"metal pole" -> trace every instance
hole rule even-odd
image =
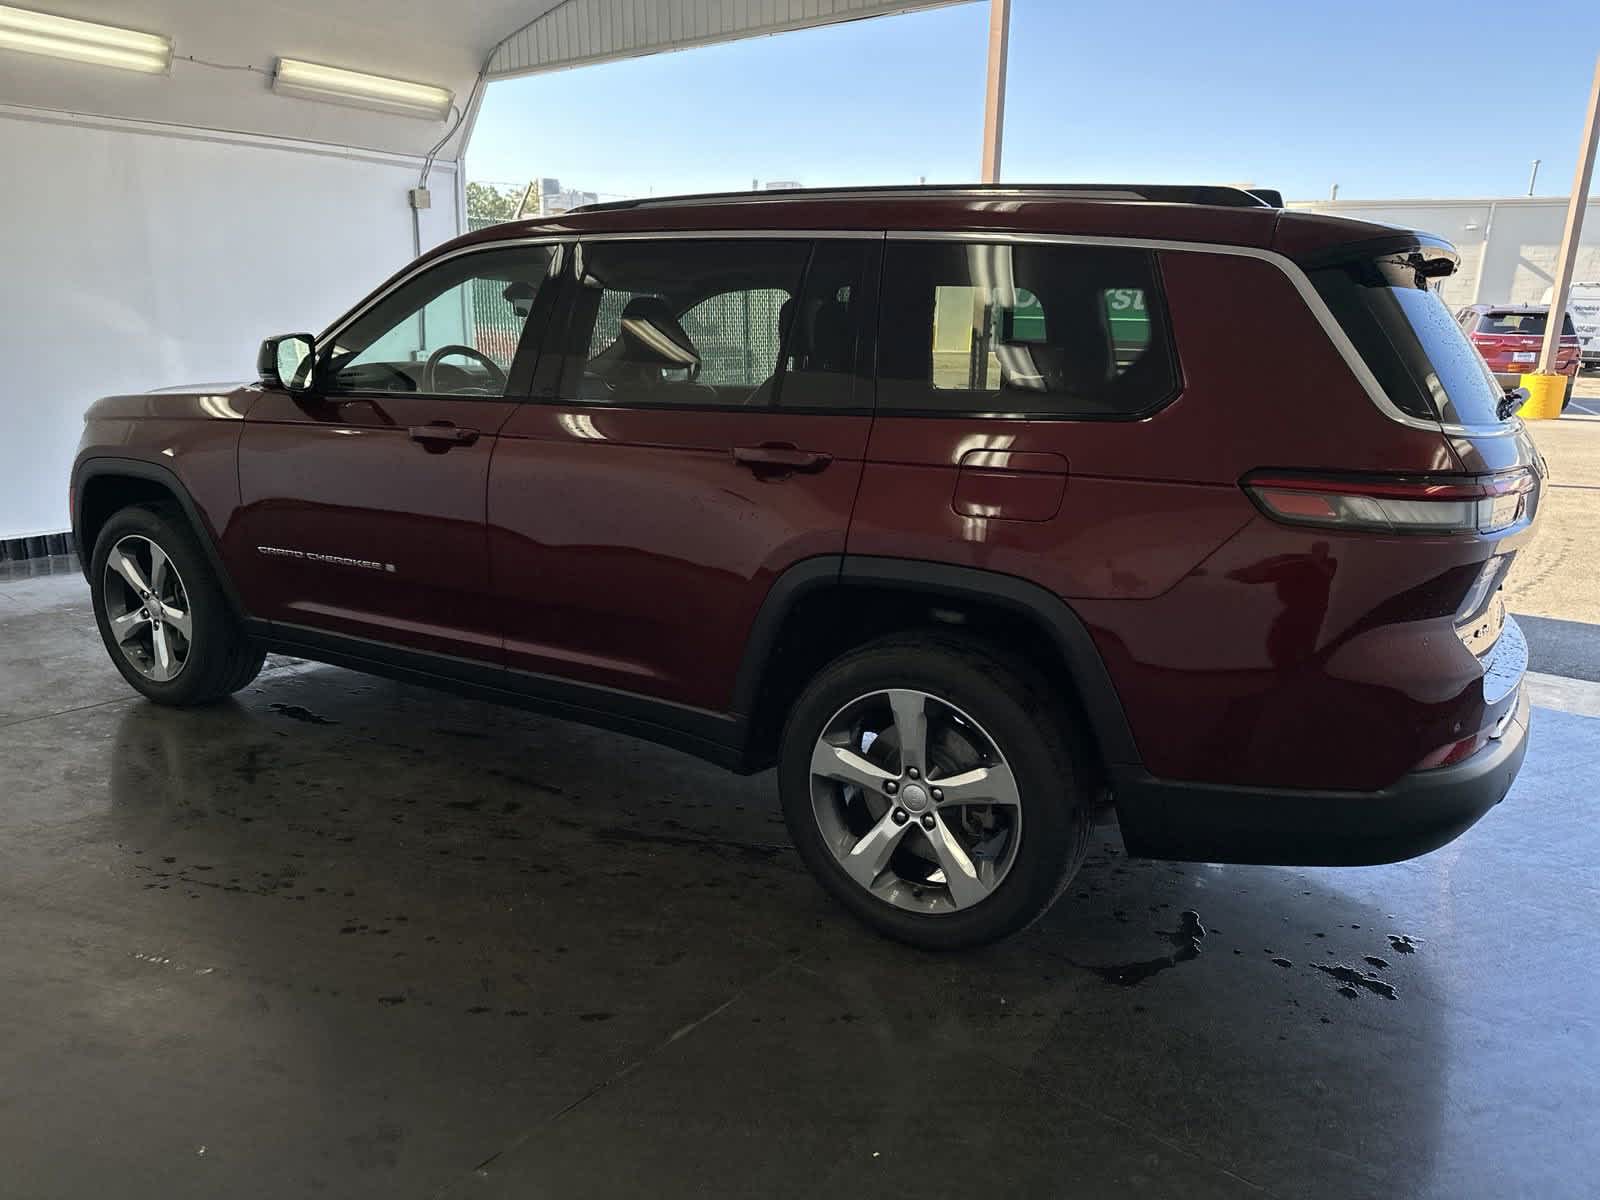
[[[992,184],[1000,182],[1006,82],[1008,58],[1011,0],[991,0],[990,25],[982,170],[982,182]]]
[[[1491,201],[1489,205],[1483,232],[1477,275],[1475,279],[1471,303],[1475,304],[1481,302],[1497,211],[1497,202]]]
[[[1535,187],[1538,173],[1542,160],[1537,158],[1532,160],[1530,178],[1529,177],[1527,195],[1531,197],[1535,194]]]
[[[1593,176],[1598,142],[1600,142],[1600,58],[1597,59],[1590,95],[1583,138],[1580,148],[1572,191],[1569,200],[1564,232],[1552,289],[1552,298],[1537,369],[1540,374],[1553,373],[1567,306],[1583,221]]]

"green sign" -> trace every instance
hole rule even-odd
[[[1143,288],[1108,289],[1103,294],[1103,303],[1115,355],[1119,363],[1125,364],[1137,358],[1149,344],[1150,325]],[[1004,314],[1003,340],[1015,343],[1045,343],[1048,339],[1045,313],[1037,296],[1023,289],[1017,289],[1015,307]]]

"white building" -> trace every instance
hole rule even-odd
[[[1460,270],[1444,281],[1439,291],[1452,309],[1471,303],[1541,303],[1552,281],[1567,208],[1566,197],[1513,197],[1493,199],[1340,200],[1290,203],[1290,207],[1400,225],[1436,234],[1452,242],[1461,252]],[[1583,231],[1573,279],[1600,282],[1600,210],[1593,202]]]

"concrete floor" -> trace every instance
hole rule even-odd
[[[15,1197],[851,1196],[1592,1197],[1600,1193],[1600,822],[1595,821],[1600,722],[1542,708],[1527,764],[1509,799],[1457,843],[1411,864],[1352,870],[1225,868],[1125,861],[1110,830],[1067,896],[1041,925],[999,948],[935,958],[875,939],[830,904],[787,849],[770,776],[744,780],[643,743],[320,667],[279,661],[235,702],[205,711],[164,711],[133,697],[103,655],[80,577],[0,574],[0,1193]],[[1207,928],[1198,958],[1179,955],[1172,935],[1189,909]]]
[[[1600,370],[1590,366],[1581,372],[1574,388],[1573,398],[1566,415],[1600,416]]]
[[[1515,614],[1600,625],[1600,589],[1595,586],[1594,571],[1596,548],[1600,546],[1600,417],[1570,412],[1558,421],[1529,421],[1527,425],[1550,471],[1532,544],[1522,549],[1505,585],[1507,604]],[[1600,393],[1600,375],[1585,375],[1582,383]],[[1554,664],[1534,664],[1535,670],[1555,670]],[[1600,398],[1592,403],[1600,410]]]

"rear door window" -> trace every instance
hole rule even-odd
[[[663,239],[658,241],[602,240],[581,243],[579,275],[571,304],[560,395],[588,402],[635,406],[731,407],[767,403],[778,385],[785,321],[791,317],[813,246],[809,241]]]
[[[1480,355],[1437,293],[1419,272],[1409,253],[1354,260],[1312,271],[1309,277],[1392,403],[1410,416],[1452,424],[1491,425],[1498,423],[1497,409],[1503,394]]]
[[[1039,244],[921,242],[909,240],[889,244],[885,265],[879,351],[879,407],[889,411],[1117,418],[1146,414],[1176,395],[1179,382],[1152,254],[1132,248]]]

